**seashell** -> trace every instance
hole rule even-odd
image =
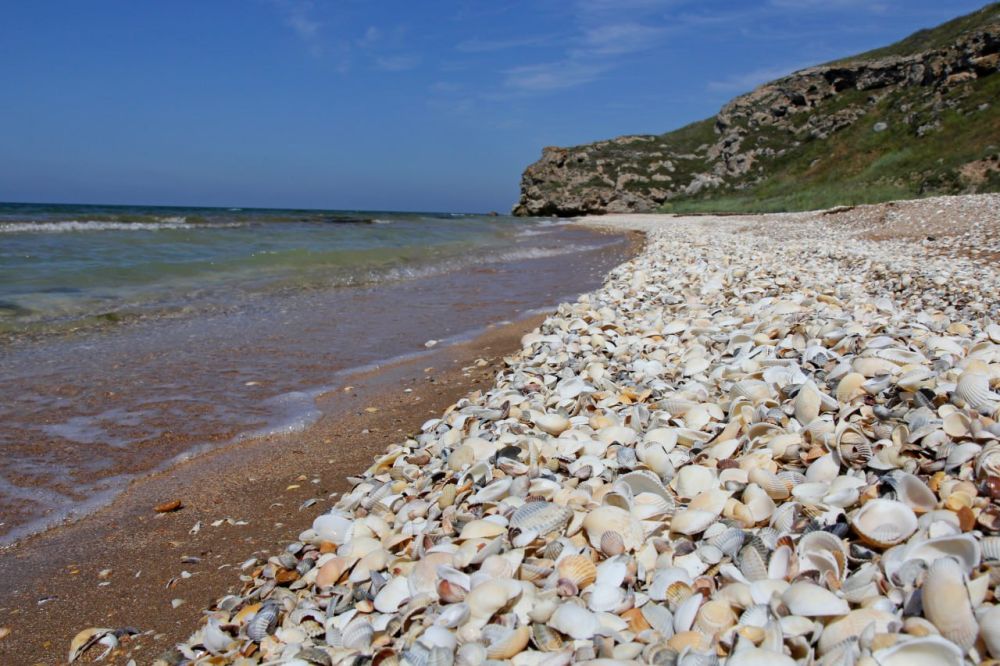
[[[569,522],[573,515],[571,509],[549,502],[538,501],[526,503],[520,507],[510,516],[510,527],[523,531],[530,531],[541,535],[545,535],[554,532],[561,532]]]
[[[344,543],[349,535],[353,525],[353,520],[348,516],[336,511],[318,516],[313,522],[312,528],[316,533],[319,540],[339,545]]]
[[[682,633],[691,630],[697,617],[698,612],[700,607],[704,601],[704,597],[698,593],[691,593],[682,602],[678,604],[674,610],[674,627],[675,633]]]
[[[343,633],[343,647],[349,649],[355,649],[366,651],[370,648],[374,634],[374,629],[370,622],[364,618],[358,618],[353,621],[344,628]]]
[[[979,633],[983,640],[991,657],[997,659],[1000,655],[1000,606],[993,606],[979,616]]]
[[[600,624],[595,614],[590,611],[575,604],[567,602],[558,606],[547,624],[563,634],[577,640],[591,639],[600,629]]]
[[[746,505],[753,517],[754,522],[758,523],[769,520],[776,507],[774,502],[764,489],[756,484],[752,483],[745,488],[742,498],[743,503]]]
[[[614,486],[616,488],[623,485],[628,487],[632,495],[636,496],[642,493],[650,493],[656,495],[673,504],[673,497],[656,475],[646,470],[637,470],[622,475],[615,481]]]
[[[768,578],[768,570],[766,554],[762,552],[758,547],[751,543],[743,546],[739,552],[737,559],[740,571],[745,578],[749,581],[763,580]]]
[[[899,642],[889,647],[873,652],[872,657],[879,666],[963,666],[963,652],[953,643],[939,636],[932,635]]]
[[[955,397],[969,408],[978,410],[991,408],[994,403],[1000,400],[1000,396],[990,391],[990,376],[981,372],[966,370],[959,378],[954,393]]]
[[[844,375],[839,382],[835,394],[836,399],[841,403],[847,404],[854,398],[864,394],[862,387],[866,380],[866,377],[859,373],[854,372]]]
[[[963,652],[969,649],[975,641],[978,631],[962,568],[956,560],[944,556],[934,561],[931,565],[924,583],[922,596],[924,616],[937,627],[941,635],[962,648]]]
[[[376,595],[373,601],[376,610],[383,613],[394,613],[411,595],[408,579],[404,577],[395,577],[382,587]]]
[[[601,535],[600,544],[600,549],[603,554],[608,557],[612,557],[623,553],[625,549],[624,540],[619,532],[612,530],[608,530]]]
[[[487,620],[494,614],[520,593],[517,584],[512,581],[506,581],[488,580],[473,588],[465,597],[465,602],[473,619]]]
[[[823,655],[847,641],[858,638],[868,627],[874,627],[874,632],[880,634],[898,632],[902,626],[902,621],[893,614],[875,608],[869,607],[850,611],[843,617],[828,623],[820,635],[818,646],[819,654]]]
[[[787,655],[783,653],[756,647],[744,647],[737,652],[734,652],[726,661],[726,666],[796,666],[797,662]]]
[[[483,627],[482,636],[487,641],[487,659],[500,660],[510,659],[524,650],[531,637],[531,629],[524,625],[514,629],[502,625],[494,624]]]
[[[744,398],[755,405],[772,397],[769,387],[765,382],[757,380],[743,380],[734,383],[730,389],[730,399]]]
[[[852,527],[865,543],[878,548],[887,548],[902,542],[909,538],[917,528],[917,519],[912,509],[902,502],[883,499],[876,499],[865,503],[854,515],[851,521]]]
[[[476,642],[467,642],[460,646],[455,655],[455,666],[478,666],[487,660],[487,649],[483,644]]]
[[[694,625],[696,629],[707,636],[714,636],[736,624],[737,618],[729,603],[723,600],[710,600],[702,605],[698,611]]]
[[[789,586],[781,596],[782,601],[792,614],[807,617],[824,617],[846,615],[850,610],[848,603],[830,591],[809,582],[799,581]]]
[[[605,583],[598,582],[591,588],[588,603],[588,608],[593,611],[598,612],[610,612],[620,606],[624,598],[624,592],[619,586]]]
[[[686,509],[676,513],[671,520],[670,525],[670,531],[690,536],[701,533],[711,525],[718,519],[718,514],[708,511],[703,511],[695,509]]]
[[[760,486],[767,494],[770,498],[778,500],[787,499],[791,493],[788,485],[775,474],[767,470],[760,468],[755,468],[749,472],[748,480]]]
[[[667,500],[658,495],[650,493],[640,493],[633,498],[630,507],[631,513],[637,518],[641,520],[648,520],[668,515],[674,512],[675,506],[673,500]]]
[[[686,465],[678,470],[672,484],[680,497],[687,498],[692,498],[704,491],[716,486],[715,474],[712,469],[699,465]]]
[[[644,534],[641,524],[627,512],[619,508],[611,506],[601,506],[590,512],[583,520],[583,526],[592,547],[599,548],[601,538],[606,531],[614,531],[621,535],[626,552],[640,548],[644,539]]]
[[[531,628],[532,634],[532,642],[537,649],[543,652],[556,652],[563,648],[564,642],[559,633],[547,625],[538,623],[534,623]]]
[[[822,403],[821,395],[818,388],[814,382],[810,380],[803,384],[800,388],[794,400],[794,414],[796,419],[799,423],[804,425],[810,423],[818,417]]]
[[[248,622],[246,626],[246,633],[248,638],[253,641],[258,642],[263,640],[274,631],[278,621],[279,605],[275,602],[269,601],[264,603]]]
[[[487,539],[500,536],[506,531],[503,525],[491,520],[482,519],[468,522],[464,525],[458,538],[459,540],[478,539]]]
[[[650,627],[661,635],[665,639],[670,638],[674,633],[674,620],[673,615],[669,609],[659,604],[653,603],[647,603],[642,606],[640,610],[643,618]]]
[[[550,435],[554,436],[558,436],[570,428],[571,424],[569,420],[563,416],[556,414],[545,413],[536,415],[533,418],[534,423],[537,428]]]
[[[937,506],[937,498],[927,485],[916,476],[899,470],[895,470],[883,478],[895,491],[896,499],[910,507],[915,513],[921,514],[934,510]]]
[[[560,577],[571,581],[577,588],[581,590],[590,585],[596,580],[597,573],[597,569],[593,561],[589,558],[583,555],[569,555],[559,560],[557,567]]]

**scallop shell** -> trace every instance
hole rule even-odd
[[[349,649],[356,649],[365,651],[370,648],[374,634],[374,629],[369,621],[364,618],[358,618],[347,625],[343,631],[343,647]]]
[[[755,404],[772,397],[769,386],[764,382],[757,380],[742,380],[734,383],[730,389],[730,396],[732,399],[743,398]]]
[[[373,602],[376,610],[382,613],[394,613],[411,595],[408,579],[404,577],[394,577],[385,585],[381,589],[375,597]]]
[[[660,634],[665,639],[670,638],[674,632],[674,620],[673,615],[669,609],[657,603],[647,603],[642,606],[641,613],[644,619],[652,629]]]
[[[761,468],[757,468],[750,471],[748,477],[749,481],[756,484],[762,488],[771,499],[780,500],[787,499],[791,494],[789,486],[775,474],[767,470]]]
[[[727,527],[720,532],[707,539],[707,543],[716,547],[725,554],[731,557],[735,556],[743,544],[745,535],[742,529],[734,527]]]
[[[532,531],[542,536],[553,532],[562,531],[572,518],[573,512],[568,508],[550,502],[540,501],[526,503],[520,507],[510,516],[510,527],[523,531]]]
[[[583,527],[586,532],[592,547],[599,548],[602,535],[608,531],[615,531],[621,535],[626,552],[638,549],[643,544],[644,534],[641,524],[627,512],[619,508],[611,506],[601,506],[590,512],[583,520]]]
[[[905,541],[917,528],[917,519],[912,509],[902,502],[884,499],[875,499],[866,503],[856,512],[851,520],[852,527],[865,542],[877,548],[887,548]]]
[[[559,560],[557,567],[560,577],[572,581],[577,588],[581,590],[590,585],[596,580],[597,572],[596,566],[590,558],[583,555],[569,555]]]
[[[963,652],[969,649],[975,641],[977,633],[977,626],[965,581],[965,575],[957,560],[945,557],[935,560],[931,565],[924,584],[922,598],[923,602],[924,616],[937,627],[941,635],[961,647]]]
[[[990,391],[990,377],[984,373],[967,370],[960,375],[955,390],[955,396],[964,404],[973,409],[979,409],[990,408],[1000,397]]]
[[[620,533],[610,530],[605,532],[601,535],[600,544],[600,549],[603,554],[609,557],[612,557],[623,553],[625,549],[624,541]]]
[[[277,623],[279,610],[279,604],[269,601],[264,603],[258,611],[253,616],[246,625],[246,633],[249,639],[257,642],[261,641],[274,631]]]

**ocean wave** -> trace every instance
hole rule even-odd
[[[147,231],[201,228],[230,228],[246,226],[246,223],[193,224],[186,221],[186,217],[160,217],[154,222],[126,222],[83,220],[73,220],[54,222],[14,222],[0,223],[0,233],[57,233],[107,231]]]

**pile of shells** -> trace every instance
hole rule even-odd
[[[645,252],[612,272],[604,288],[560,307],[507,361],[491,390],[465,398],[374,462],[342,498],[281,554],[247,568],[243,593],[219,599],[191,638],[160,659],[168,663],[406,664],[433,665],[610,663],[767,665],[804,664],[958,665],[1000,658],[1000,434],[998,278],[988,267],[927,257],[911,245],[864,242],[806,223],[746,234],[739,219],[701,219],[697,221],[620,221],[649,231]]]

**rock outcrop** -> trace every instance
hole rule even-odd
[[[764,85],[727,103],[715,117],[663,135],[627,136],[569,148],[545,147],[540,160],[527,168],[522,176],[520,200],[512,212],[517,215],[575,215],[599,213],[653,211],[668,202],[751,194],[766,184],[773,190],[775,177],[803,178],[814,172],[847,179],[879,158],[911,147],[912,142],[949,131],[971,132],[979,122],[998,127],[999,106],[992,102],[1000,59],[1000,4],[979,11],[987,22],[954,38],[949,44],[909,54],[855,59],[805,69]],[[956,164],[951,160],[903,162],[907,170],[865,172],[890,192],[912,188],[915,194],[936,191],[976,191],[995,183],[963,179],[967,163],[994,159],[986,145],[972,137],[971,154]],[[867,133],[881,133],[878,145],[863,149],[870,160],[850,159],[868,134],[851,134],[861,126]],[[964,146],[962,140],[942,145]]]

